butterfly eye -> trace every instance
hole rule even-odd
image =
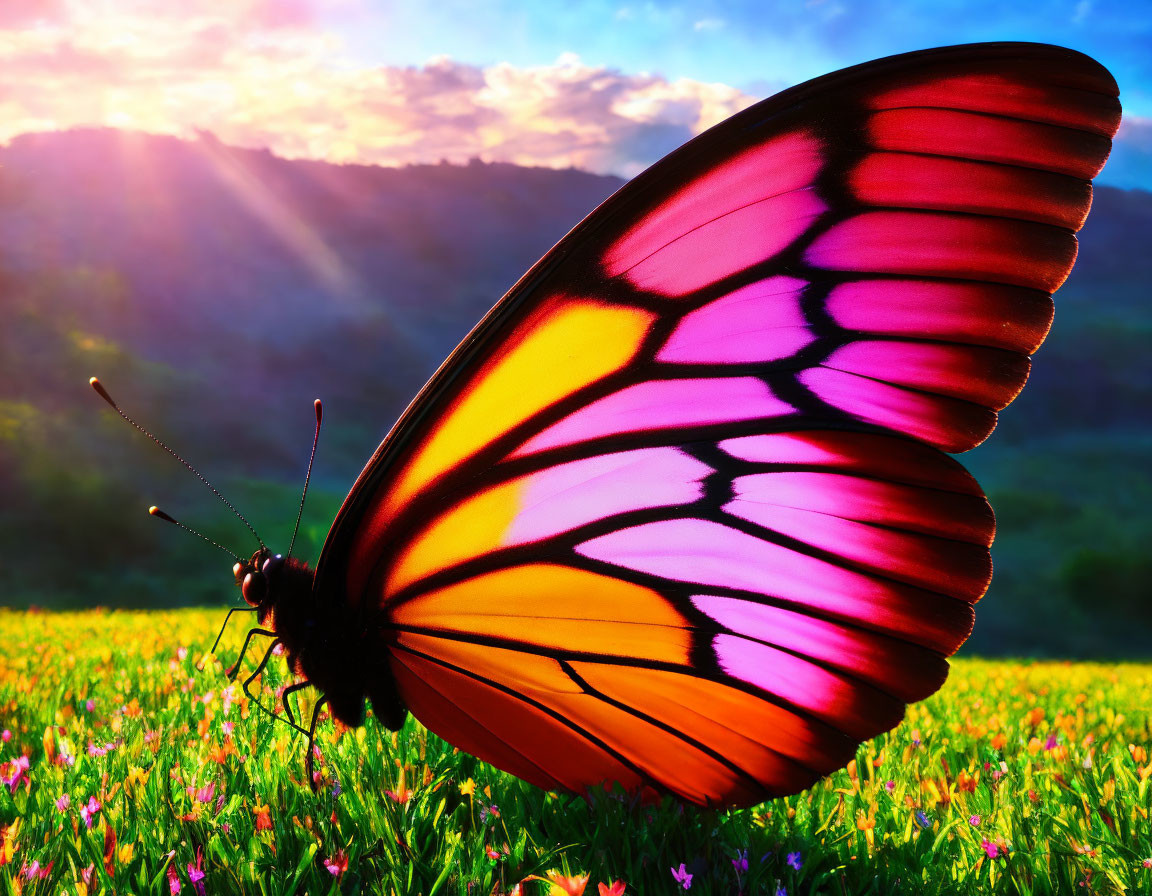
[[[246,602],[252,606],[257,606],[261,604],[267,593],[267,580],[261,572],[249,572],[244,578],[242,585],[242,595]]]
[[[263,564],[262,569],[263,575],[269,579],[277,575],[284,564],[284,559],[282,555],[277,554],[267,559]]]

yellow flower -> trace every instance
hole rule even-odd
[[[134,843],[125,843],[120,846],[117,853],[117,857],[121,865],[129,863],[132,859],[134,851]]]
[[[132,766],[129,771],[125,781],[125,788],[130,791],[143,784],[147,781],[149,772],[137,766]]]
[[[474,795],[476,786],[475,782],[470,778],[459,784],[459,791],[462,795],[466,795],[470,797]]]

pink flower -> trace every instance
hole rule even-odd
[[[0,783],[9,786],[10,792],[14,792],[23,781],[27,780],[27,772],[30,766],[30,762],[27,756],[23,755],[7,763],[2,767],[8,770],[8,771],[0,775]]]
[[[176,868],[174,864],[169,864],[167,871],[167,876],[170,894],[173,896],[181,891],[182,887]]]
[[[969,824],[975,827],[980,825],[981,821],[981,817],[978,815],[971,815],[968,820]]]
[[[989,858],[994,859],[1000,856],[1000,850],[996,844],[984,838],[981,845]]]
[[[749,871],[748,850],[738,851],[737,857],[731,860],[737,874],[743,873]]]
[[[681,862],[679,869],[675,868],[670,869],[673,877],[676,882],[681,884],[684,890],[690,889],[692,882],[693,875],[687,871],[685,863]]]
[[[195,796],[196,800],[201,803],[209,803],[213,798],[215,787],[215,782],[213,781],[196,791]]]
[[[90,713],[94,711],[95,705],[95,700],[91,698],[88,698],[85,704],[86,711]]]
[[[199,849],[196,854],[196,861],[194,866],[192,863],[187,864],[187,871],[189,879],[193,886],[198,896],[205,896],[205,886],[203,882],[205,875],[202,869],[202,853]]]
[[[892,780],[888,780],[884,785],[887,792],[892,793],[895,788],[895,782]]]
[[[10,729],[4,729],[0,734],[0,740],[4,743],[8,743],[11,739],[12,735]]]
[[[182,646],[177,648],[177,655],[178,659],[182,661],[186,659],[188,652],[186,647]]]
[[[70,806],[70,794],[64,793],[54,802],[58,810],[64,811]]]
[[[333,856],[325,860],[324,864],[326,868],[333,876],[339,877],[348,869],[348,862],[347,857],[342,849],[338,849]]]
[[[86,806],[81,807],[80,812],[82,818],[85,823],[87,828],[92,828],[96,814],[101,810],[101,804],[91,795]]]

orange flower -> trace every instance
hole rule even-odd
[[[395,791],[387,791],[387,795],[399,803],[407,804],[415,793],[406,786],[406,777],[407,765],[400,768],[399,780]]]
[[[258,802],[254,810],[256,822],[255,828],[257,832],[265,830],[273,830],[273,825],[270,819],[270,807]]]
[[[604,883],[598,883],[599,896],[623,896],[625,889],[625,884],[623,880],[617,879],[610,887]]]
[[[1037,707],[1032,709],[1026,714],[1025,719],[1027,724],[1034,728],[1045,718],[1045,709]]]
[[[582,896],[589,879],[589,875],[578,875],[566,876],[557,871],[546,871],[546,876],[552,885],[549,896],[560,896],[564,894],[568,896]]]
[[[999,733],[994,736],[991,742],[992,748],[996,750],[1002,750],[1007,742],[1007,737],[1003,733]]]

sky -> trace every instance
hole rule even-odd
[[[903,2],[899,0],[689,0],[566,0],[565,4],[518,0],[412,0],[0,0],[0,143],[24,133],[87,126],[106,126],[191,137],[206,130],[228,144],[269,149],[281,156],[346,163],[398,164],[483,159],[632,176],[692,136],[762,97],[824,73],[874,58],[927,47],[990,40],[1027,40],[1061,44],[1090,54],[1110,68],[1120,85],[1125,116],[1114,152],[1099,182],[1152,189],[1152,2],[1144,0],[1033,0],[1027,4],[990,0]]]

